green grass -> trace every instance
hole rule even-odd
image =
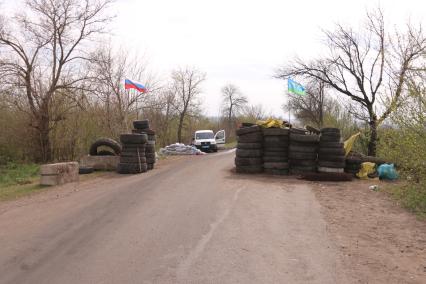
[[[426,219],[426,188],[420,183],[409,183],[401,185],[396,185],[391,187],[387,190],[392,196],[394,198],[405,208],[414,213],[422,219]]]
[[[40,190],[46,188],[38,184],[39,179],[38,175],[39,171],[39,166],[35,164],[25,164],[9,163],[9,164],[0,166],[0,201],[8,200],[17,198],[28,195],[32,193]]]
[[[39,166],[35,164],[22,164],[10,163],[0,167],[0,188],[6,187],[14,185],[22,185],[32,183],[34,178],[38,176],[39,170]]]

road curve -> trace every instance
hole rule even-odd
[[[147,174],[132,176],[119,176],[85,184],[73,185],[73,190],[56,198],[38,198],[0,210],[0,283],[340,283],[345,282],[339,266],[338,253],[327,236],[326,224],[320,212],[320,207],[309,185],[293,179],[274,179],[264,176],[237,175],[232,172],[234,152],[230,151],[215,154],[182,158]]]

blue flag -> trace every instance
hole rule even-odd
[[[288,92],[298,95],[306,95],[306,91],[304,87],[300,84],[296,82],[289,78],[288,79]]]

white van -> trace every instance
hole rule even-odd
[[[225,142],[225,131],[223,130],[218,131],[215,135],[212,130],[199,130],[195,132],[193,139],[193,145],[199,149],[203,151],[210,151],[217,152],[218,150],[219,149],[224,148]]]

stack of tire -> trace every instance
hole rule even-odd
[[[345,154],[344,145],[341,141],[341,136],[339,128],[322,128],[321,131],[320,138],[318,164],[318,172],[323,173],[343,173],[345,166]]]
[[[145,149],[145,155],[146,157],[148,170],[150,170],[154,169],[154,165],[156,161],[155,150],[155,148],[156,134],[154,130],[150,129],[149,120],[137,120],[133,122],[134,129],[132,131],[133,133],[146,134],[148,138],[148,140]]]
[[[120,161],[117,167],[117,172],[121,174],[134,174],[146,172],[148,168],[146,159],[145,154],[146,144],[148,140],[148,136],[145,134],[131,133],[133,134],[124,134],[120,135],[120,141],[122,144],[122,150],[120,156]]]
[[[289,161],[290,165],[290,174],[294,175],[298,175],[308,173],[316,172],[319,135],[311,135],[303,134],[299,132],[290,131]]]
[[[361,165],[363,162],[362,156],[358,154],[351,152],[346,158],[346,162],[344,171],[347,173],[353,174],[354,175],[358,173],[361,168]]]
[[[263,128],[263,164],[264,172],[269,174],[278,175],[287,175],[289,172],[288,150],[289,146],[289,129],[275,128]]]
[[[250,174],[263,172],[263,160],[262,158],[263,154],[262,147],[263,137],[261,127],[257,125],[255,125],[244,127],[244,125],[240,129],[236,130],[237,140],[238,141],[237,145],[235,162],[236,168],[236,173],[246,173]]]

